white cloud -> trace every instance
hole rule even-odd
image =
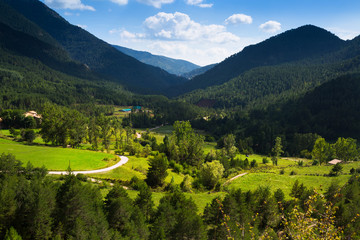
[[[174,2],[176,0],[137,0],[138,2],[146,4],[152,6],[156,8],[162,8],[160,7],[164,4],[169,4]]]
[[[86,28],[89,26],[85,25],[78,24],[77,26],[84,29],[88,29]]]
[[[251,24],[253,21],[252,17],[244,14],[234,14],[225,20],[225,24],[236,24],[240,23]]]
[[[212,4],[198,4],[200,5],[196,5],[202,8],[210,8],[214,5]]]
[[[195,41],[206,41],[211,42],[222,43],[234,41],[239,41],[239,37],[231,33],[226,31],[226,27],[222,25],[203,25],[192,20],[191,20],[189,16],[183,13],[175,12],[174,14],[170,13],[159,12],[157,15],[148,18],[144,21],[144,25],[147,31],[151,37],[159,39],[170,40]]]
[[[269,33],[273,33],[277,32],[281,30],[281,24],[279,22],[273,21],[268,21],[264,23],[259,26],[260,29],[265,32]]]
[[[350,40],[360,35],[360,32],[358,31],[356,31],[345,29],[334,27],[336,28],[327,28],[327,30],[335,34],[340,38],[344,40]]]
[[[203,0],[186,0],[186,4],[191,5],[197,6],[203,8],[210,8],[214,5],[212,4],[207,4],[203,3]]]
[[[85,5],[80,1],[82,0],[45,0],[45,3],[50,7],[60,9],[80,10],[86,10],[95,11],[95,8],[91,6],[87,5]]]
[[[119,34],[119,35],[122,39],[129,40],[133,40],[140,39],[145,37],[145,35],[141,33],[132,33],[126,30],[122,29],[113,29],[108,32],[111,34]]]
[[[127,5],[128,4],[128,0],[110,0],[110,1],[119,5]]]

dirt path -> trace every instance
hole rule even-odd
[[[165,125],[163,125],[162,123],[162,125],[154,127],[154,128],[149,129],[149,131],[153,131]]]
[[[129,159],[127,157],[123,156],[119,156],[120,160],[119,162],[114,165],[107,168],[99,169],[95,170],[81,171],[75,171],[71,172],[75,175],[79,174],[90,174],[106,172],[112,170],[121,166],[128,162]],[[49,174],[59,175],[63,174],[67,174],[67,171],[49,171]]]
[[[224,185],[228,184],[234,180],[247,174],[249,174],[247,172],[245,173],[243,173],[236,176],[230,179],[224,183]]]

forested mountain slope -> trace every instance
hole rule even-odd
[[[218,64],[211,64],[209,65],[195,69],[189,72],[182,74],[182,76],[188,78],[188,79],[192,79],[197,76],[202,74],[211,69]]]
[[[168,57],[156,55],[154,55],[148,52],[142,51],[138,51],[120,46],[114,45],[112,46],[124,54],[125,54],[135,58],[140,61],[147,64],[163,69],[168,72],[172,74],[179,75],[179,76],[185,73],[192,71],[192,70],[200,68],[200,66],[199,66],[187,61],[178,59],[173,59]]]
[[[37,38],[38,27],[14,12],[13,17],[17,20],[15,25],[17,29],[27,31],[18,31],[0,21],[0,110],[15,107],[25,109],[38,106],[48,101],[62,105],[67,105],[83,103],[97,103],[122,104],[131,102],[133,94],[126,91],[118,84],[105,81],[92,73],[87,67],[82,64],[73,61],[59,44],[52,45],[53,41],[49,38]]]
[[[346,41],[341,49],[330,53],[319,56],[292,62],[271,66],[266,66],[254,68],[245,72],[237,77],[219,86],[212,86],[205,89],[200,89],[183,95],[180,98],[192,103],[196,103],[204,99],[213,101],[215,108],[230,108],[239,107],[248,109],[257,106],[265,107],[275,101],[293,97],[310,90],[329,80],[337,77],[343,74],[351,73],[360,71],[360,36],[350,41]]]
[[[170,74],[165,71],[155,67],[144,64],[133,58],[122,53],[115,49],[110,45],[92,35],[79,27],[72,25],[55,12],[47,7],[46,5],[37,0],[1,0],[11,6],[51,35],[56,41],[60,43],[73,59],[88,65],[91,69],[108,77],[112,80],[125,86],[134,91],[144,93],[160,92],[167,87],[187,81],[185,79]]]
[[[209,86],[222,84],[252,68],[263,66],[269,66],[296,61],[303,59],[314,58],[338,50],[344,46],[345,42],[333,34],[325,30],[315,26],[307,25],[291,30],[287,31],[274,37],[272,37],[258,44],[249,46],[245,48],[240,52],[228,58],[203,74],[196,77],[193,80],[186,83],[180,88],[174,89],[172,93],[176,95],[191,91],[195,89],[201,89]]]
[[[274,118],[282,125],[286,127],[286,132],[315,132],[327,138],[334,139],[340,136],[345,137],[351,137],[356,139],[360,139],[360,79],[360,73],[353,75],[345,75],[330,81],[320,86],[309,92],[303,97],[295,101],[291,101],[281,107],[281,113],[276,114]],[[275,113],[270,109],[269,116]]]

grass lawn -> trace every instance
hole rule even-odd
[[[0,138],[0,153],[12,153],[16,158],[24,163],[31,162],[36,167],[40,167],[44,165],[48,170],[66,170],[70,164],[72,170],[87,170],[103,168],[114,164],[118,159],[116,156],[109,154],[98,152],[58,147],[27,145],[9,140],[3,139]],[[104,161],[103,158],[116,159],[116,161]]]
[[[172,125],[165,125],[167,126],[162,126],[151,131],[152,132],[160,134],[168,135],[172,134],[172,133],[174,129]]]
[[[215,198],[220,197],[218,198],[223,198],[226,194],[225,192],[221,192],[211,193],[206,192],[202,193],[184,193],[187,198],[192,198],[197,206],[198,208],[198,213],[202,214],[206,205],[212,201]],[[160,199],[166,195],[166,193],[162,192],[153,192],[152,194],[152,198],[156,207],[159,205]],[[129,194],[130,199],[135,199],[137,196],[139,192],[135,190],[127,190],[128,195]]]
[[[146,173],[149,167],[148,163],[148,159],[140,157],[138,158],[134,156],[128,156],[129,160],[126,164],[121,167],[115,169],[108,172],[96,174],[90,174],[89,176],[91,177],[104,179],[117,180],[126,181],[130,181],[134,175],[140,179],[146,179]],[[168,175],[165,180],[166,183],[170,183],[172,178],[174,178],[174,183],[179,184],[183,181],[184,175],[175,173],[170,169],[168,169]]]
[[[324,193],[333,181],[337,182],[341,185],[344,185],[350,177],[349,175],[341,175],[337,177],[312,176],[300,175],[294,175],[290,176],[289,174],[280,175],[279,173],[250,173],[233,181],[228,185],[228,189],[236,189],[240,188],[244,191],[252,190],[256,190],[259,186],[266,187],[270,187],[272,192],[276,191],[278,188],[282,189],[286,197],[288,198],[292,187],[296,180],[303,184],[309,188],[315,188]]]

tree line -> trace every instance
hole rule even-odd
[[[0,162],[0,237],[6,239],[158,239],[257,239],[261,238],[282,239],[296,238],[323,239],[353,239],[359,236],[360,220],[358,216],[360,195],[356,193],[360,190],[359,176],[355,173],[342,188],[333,183],[323,195],[313,190],[296,181],[291,190],[291,199],[285,199],[284,193],[279,189],[272,193],[269,188],[261,187],[253,191],[231,190],[224,198],[215,198],[205,208],[203,213],[199,213],[197,206],[191,198],[187,198],[177,185],[161,199],[159,205],[155,207],[151,190],[145,182],[138,185],[139,193],[134,199],[130,198],[126,190],[121,185],[115,185],[103,199],[100,188],[90,183],[84,183],[82,176],[69,173],[61,180],[48,176],[46,168],[33,168],[30,163],[25,166],[11,155],[1,154]]]

